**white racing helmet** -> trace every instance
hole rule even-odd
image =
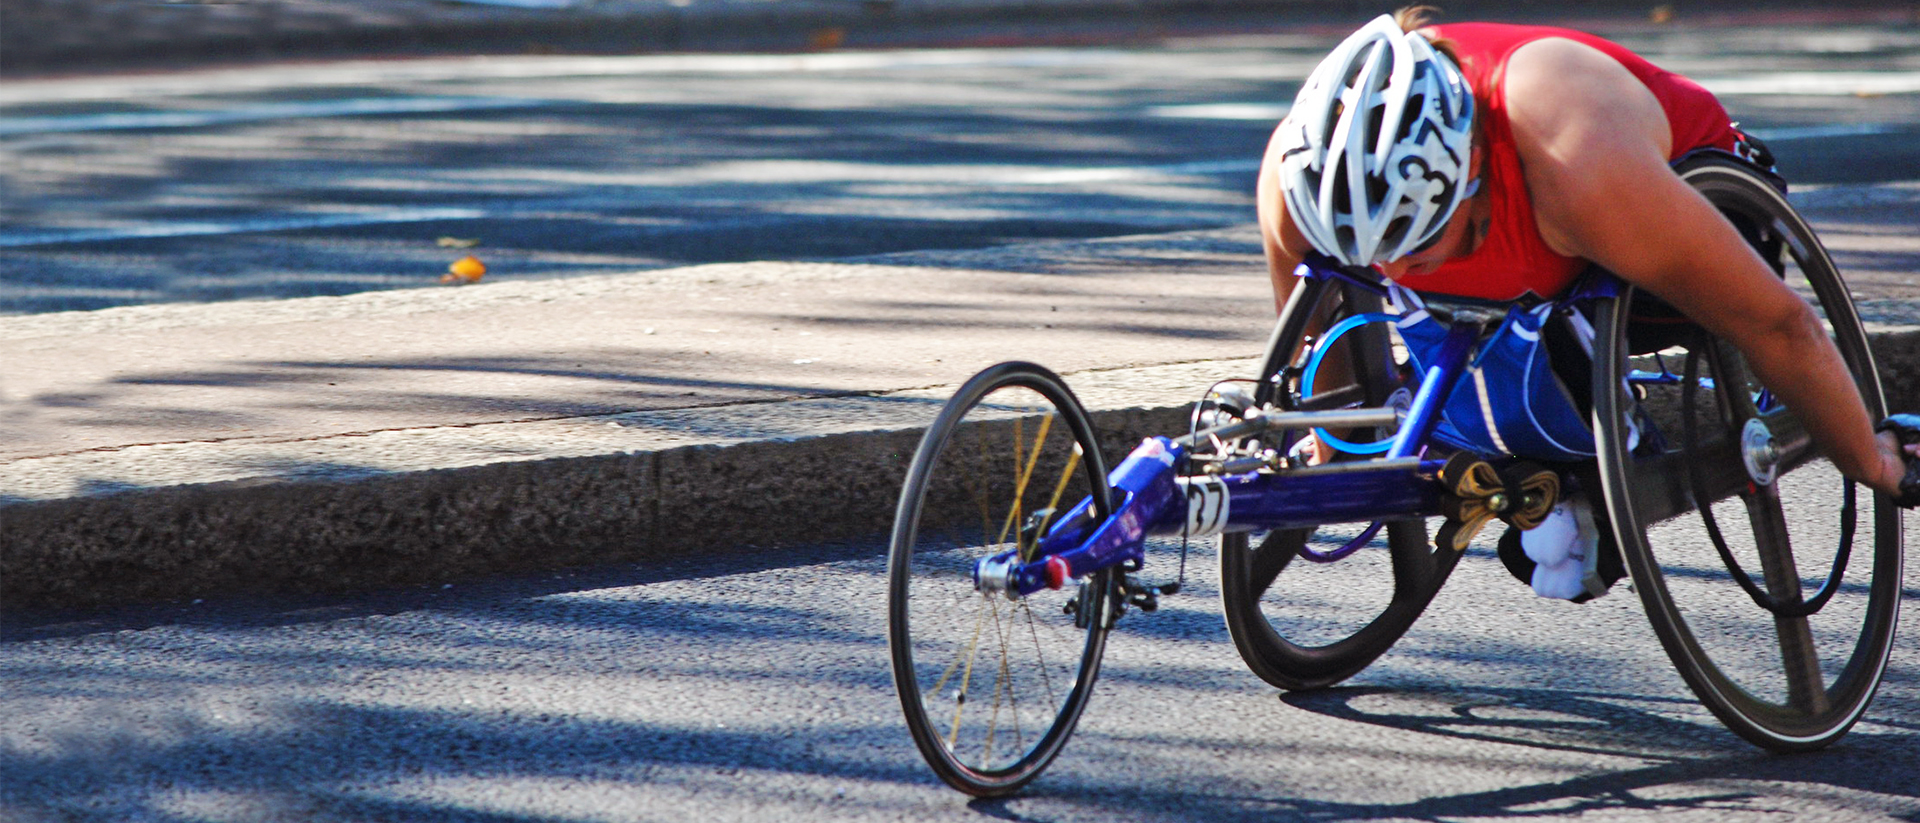
[[[1408,254],[1439,233],[1462,201],[1471,194],[1468,176],[1474,101],[1466,80],[1454,62],[1417,33],[1402,31],[1392,18],[1383,14],[1343,41],[1314,69],[1278,128],[1282,154],[1277,172],[1291,218],[1316,249],[1349,265],[1364,266],[1391,261]]]

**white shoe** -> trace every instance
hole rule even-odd
[[[1530,583],[1537,595],[1549,598],[1571,600],[1585,595],[1600,596],[1608,590],[1597,571],[1599,535],[1590,506],[1582,499],[1576,497],[1561,501],[1538,527],[1521,533],[1520,542],[1525,554],[1536,564]]]

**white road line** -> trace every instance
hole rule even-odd
[[[1063,185],[1147,179],[1172,175],[1201,175],[1248,172],[1258,171],[1260,160],[1243,158],[1233,160],[1192,162],[1151,166],[1063,168],[1013,172],[998,178],[998,182],[1019,185]]]
[[[1717,95],[1760,95],[1839,96],[1907,94],[1920,92],[1920,71],[1864,72],[1816,72],[1808,71],[1753,74],[1724,78],[1694,78],[1703,86]]]
[[[1288,112],[1290,106],[1281,104],[1236,103],[1217,103],[1162,106],[1152,107],[1147,110],[1147,115],[1155,117],[1239,121],[1276,122]]]
[[[441,0],[445,2],[450,2],[532,9],[559,9],[570,8],[581,4],[582,0]]]
[[[0,136],[140,129],[193,128],[233,123],[286,119],[529,108],[550,105],[558,101],[524,98],[493,97],[407,97],[403,98],[360,98],[292,103],[271,103],[224,109],[189,111],[118,112],[96,114],[10,118],[0,121]]]
[[[1867,136],[1900,132],[1914,126],[1907,124],[1838,124],[1834,125],[1803,127],[1789,127],[1770,129],[1753,129],[1748,132],[1763,141],[1774,142],[1854,136]]]
[[[417,222],[476,219],[487,216],[487,211],[469,208],[428,208],[424,209],[396,209],[344,214],[277,216],[227,221],[205,221],[170,223],[153,223],[102,229],[48,230],[17,233],[0,233],[0,248],[59,245],[137,239],[150,239],[254,233]]]
[[[143,100],[171,96],[203,98],[210,95],[376,85],[388,87],[412,83],[530,80],[570,77],[612,77],[675,74],[772,74],[980,67],[1033,67],[1139,63],[1137,53],[1113,50],[1031,49],[983,50],[952,49],[800,54],[476,57],[406,61],[350,61],[319,66],[270,66],[241,69],[210,69],[151,76],[59,78],[44,80],[12,80],[0,85],[0,106],[61,102]]]
[[[124,240],[226,235],[455,220],[475,220],[524,211],[529,208],[554,205],[556,201],[543,200],[538,203],[503,201],[490,208],[428,206],[347,213],[269,216],[221,221],[143,223],[101,228],[56,229],[16,232],[0,231],[0,248],[70,245]],[[942,177],[963,186],[996,185],[1058,186],[1151,180],[1173,176],[1195,176],[1254,173],[1261,166],[1258,157],[1142,166],[1022,169],[993,167],[972,175],[942,171]],[[1753,132],[1763,140],[1775,141],[1889,133],[1904,130],[1901,124],[1862,124],[1858,125],[1779,129]],[[857,169],[835,167],[813,180],[887,180],[887,175],[860,175]],[[771,214],[759,222],[779,223],[789,218]],[[645,186],[644,182],[635,181],[628,184]],[[660,229],[671,232],[684,227]]]

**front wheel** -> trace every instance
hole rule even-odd
[[[1055,374],[1031,363],[1004,363],[985,370],[962,386],[925,434],[911,464],[897,510],[889,562],[889,641],[894,677],[908,727],[925,760],[944,781],[967,794],[986,797],[1010,794],[1037,776],[1060,751],[1084,709],[1098,673],[1117,589],[1115,569],[1104,570],[1079,583],[1014,599],[977,590],[971,573],[979,559],[1016,549],[1024,563],[1035,559],[1038,537],[1084,500],[1101,519],[1111,512],[1105,465],[1084,409]]]

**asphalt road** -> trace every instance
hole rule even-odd
[[[828,259],[885,252],[1220,227],[1248,223],[1254,161],[1282,107],[1336,31],[1251,32],[1240,36],[1176,40],[1157,47],[856,52],[799,55],[521,56],[302,64],[9,82],[0,95],[10,115],[0,130],[7,171],[0,178],[0,315],[145,303],[287,297],[433,285],[457,256],[478,255],[494,280],[622,271],[717,261]],[[1737,119],[1772,142],[1797,184],[1841,187],[1808,205],[1863,206],[1870,215],[1920,200],[1920,27],[1875,25],[1703,28],[1620,23],[1602,30],[1723,92]]]
[[[845,544],[643,568],[602,569],[306,602],[214,602],[78,618],[15,630],[0,649],[7,802],[0,816],[13,821],[473,821],[477,823],[688,820],[948,821],[1597,819],[1602,820],[1911,820],[1920,813],[1920,650],[1906,637],[1868,718],[1832,749],[1794,757],[1767,755],[1728,734],[1685,692],[1626,588],[1582,606],[1539,600],[1476,547],[1413,631],[1369,670],[1335,690],[1286,695],[1263,685],[1240,664],[1220,620],[1212,557],[1203,545],[1189,557],[1187,589],[1152,615],[1129,614],[1115,633],[1091,707],[1058,763],[1012,800],[972,802],[935,781],[908,739],[890,683],[884,636],[884,561],[877,546]],[[1364,552],[1351,562],[1296,571],[1337,610],[1364,600],[1379,558]],[[1171,579],[1178,571],[1178,545],[1160,544],[1148,562],[1149,579]],[[1910,571],[1907,607],[1920,600]]]

